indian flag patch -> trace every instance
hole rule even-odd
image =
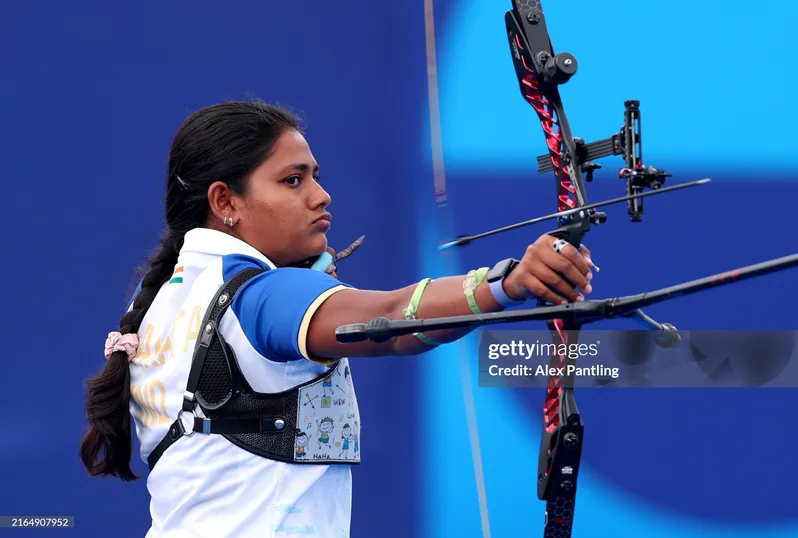
[[[170,280],[169,281],[170,284],[182,283],[183,281],[183,275],[184,267],[182,266],[178,266],[175,270]]]

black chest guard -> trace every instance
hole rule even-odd
[[[253,268],[241,271],[224,283],[209,305],[196,342],[190,371],[181,410],[165,436],[148,457],[150,471],[167,449],[182,437],[195,434],[220,434],[240,448],[265,458],[283,462],[303,464],[360,464],[359,413],[354,390],[346,360],[335,362],[323,373],[314,379],[280,393],[259,393],[254,391],[241,373],[233,350],[225,341],[219,330],[221,320],[241,286],[266,269]],[[195,405],[200,407],[204,418],[195,415]]]

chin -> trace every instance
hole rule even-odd
[[[323,253],[326,249],[328,245],[328,242],[326,234],[314,234],[309,246],[311,251],[313,252],[313,256],[317,256]]]

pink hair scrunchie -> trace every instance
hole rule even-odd
[[[124,351],[128,357],[128,361],[132,361],[135,357],[137,353],[138,343],[138,337],[136,333],[131,333],[123,335],[119,332],[110,332],[105,343],[105,358],[110,360],[111,354],[117,351]]]

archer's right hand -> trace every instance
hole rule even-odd
[[[545,233],[526,249],[524,256],[519,263],[505,279],[503,285],[506,293],[512,298],[517,300],[537,298],[555,304],[559,304],[584,300],[584,296],[592,292],[591,281],[593,277],[590,251],[582,245],[579,251],[569,244],[562,245],[557,238]]]

